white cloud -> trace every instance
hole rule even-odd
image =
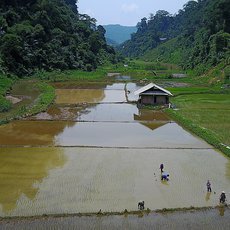
[[[94,16],[94,14],[92,10],[90,9],[83,9],[81,12],[81,14],[86,14],[92,17]]]
[[[133,3],[128,4],[124,3],[125,4],[122,4],[121,8],[123,12],[127,13],[132,12],[133,12],[137,11],[139,7],[138,6],[137,4]]]

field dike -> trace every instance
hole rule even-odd
[[[150,214],[154,214],[155,213],[160,214],[181,213],[201,211],[218,210],[222,209],[225,211],[229,211],[230,209],[228,205],[227,204],[225,205],[220,205],[213,207],[196,207],[190,206],[192,207],[176,208],[168,208],[153,210],[151,210],[148,208],[141,210],[130,211],[126,209],[122,212],[104,212],[101,210],[97,211],[99,212],[85,213],[78,213],[64,214],[66,213],[60,214],[47,214],[32,216],[22,216],[4,217],[0,217],[0,224],[1,222],[2,221],[8,221],[33,220],[37,220],[47,218],[54,218],[75,217],[96,217],[117,216],[122,216],[126,217],[129,215],[136,216],[140,217],[140,218]]]

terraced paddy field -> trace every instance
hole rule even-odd
[[[210,149],[149,149],[83,148],[12,148],[1,148],[1,159],[0,183],[1,187],[0,198],[1,207],[0,216],[30,216],[48,214],[97,212],[101,209],[106,212],[130,210],[137,210],[137,202],[144,199],[147,207],[151,210],[169,208],[214,206],[218,204],[219,193],[223,188],[229,192],[230,168],[230,160]],[[159,165],[163,161],[171,177],[168,182],[162,182],[160,178]],[[206,193],[205,183],[207,178],[211,180],[215,194]]]
[[[121,83],[107,86],[100,89],[94,87],[88,95],[85,88],[80,88],[82,98],[72,96],[79,94],[78,89],[73,89],[69,94],[71,101],[65,100],[69,90],[63,86],[56,90],[57,96],[56,102],[47,112],[39,114],[26,120],[17,121],[0,126],[0,216],[34,216],[48,214],[96,213],[100,210],[104,212],[122,212],[126,209],[130,211],[136,211],[138,200],[144,200],[147,208],[153,210],[166,208],[201,207],[217,206],[219,202],[219,195],[222,190],[226,191],[228,198],[230,189],[230,160],[202,140],[190,134],[170,119],[163,113],[159,111],[139,110],[136,105],[131,103],[135,98],[132,93],[138,86],[134,84],[127,85]],[[165,170],[170,174],[170,181],[161,181],[159,166],[163,162],[165,166]],[[206,193],[206,183],[207,179],[211,180],[213,193]],[[98,97],[94,97],[96,89]],[[126,93],[128,88],[130,93]]]

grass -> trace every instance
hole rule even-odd
[[[8,91],[6,90],[9,90],[12,85],[14,81],[13,80],[8,78],[5,76],[0,74],[0,95],[6,95],[4,94]]]
[[[34,77],[40,80],[43,80],[51,82],[73,81],[104,81],[106,76],[107,72],[105,69],[101,68],[94,71],[88,72],[77,70],[62,71],[57,71],[49,72],[41,71],[34,75]]]
[[[188,94],[180,95],[175,97],[171,100],[178,110],[167,110],[167,113],[179,123],[186,128],[191,131],[227,155],[230,156],[230,149],[229,149],[222,145],[223,144],[230,146],[230,115],[229,117],[230,109],[230,93],[223,94],[213,93],[215,94],[205,93],[202,94]]]
[[[1,75],[0,76],[0,112],[4,112],[9,111],[12,106],[11,102],[4,97],[6,93],[11,87],[13,83],[13,80],[10,79],[5,76]]]
[[[183,71],[177,66],[172,64],[168,64],[157,62],[148,62],[140,60],[130,60],[132,61],[127,61],[128,67],[127,66],[124,70],[124,73],[129,74],[130,74],[136,78],[138,79],[147,78],[150,80],[163,79],[168,79],[171,77],[172,73],[178,73]]]
[[[1,119],[0,120],[0,125],[3,124],[4,124],[12,120],[18,119],[36,114],[43,111],[46,111],[48,107],[53,101],[55,97],[55,89],[51,86],[48,84],[44,82],[38,82],[34,84],[36,85],[32,85],[31,82],[28,82],[28,85],[29,83],[31,87],[33,87],[37,88],[39,92],[39,96],[37,98],[32,104],[28,105],[22,105],[20,106],[16,109],[11,112],[10,110],[7,116]]]
[[[223,62],[217,66],[213,68],[208,72],[200,76],[196,77],[191,73],[188,78],[182,79],[184,83],[189,83],[189,87],[167,88],[175,95],[171,100],[178,110],[177,111],[167,110],[171,117],[183,126],[223,152],[230,157],[230,150],[221,144],[222,143],[230,147],[230,118],[229,114],[230,110],[230,89],[221,86],[227,83],[226,79],[228,67]]]
[[[167,88],[174,96],[185,95],[208,94],[218,94],[220,95],[225,94],[229,94],[230,92],[230,90],[226,89],[222,89],[220,86],[211,87],[207,86],[196,86],[190,85],[187,87],[183,87],[171,88]]]
[[[120,73],[124,75],[131,75],[134,80],[139,80],[144,78],[148,78],[150,80],[162,79],[166,79],[170,78],[171,74],[176,72],[177,73],[181,71],[177,66],[170,64],[147,62],[136,60],[127,60],[127,66],[125,67],[123,63],[116,64],[112,65],[112,64],[99,67],[97,70],[89,72],[82,71],[78,70],[60,71],[47,72],[43,71],[37,72],[34,76],[35,78],[52,82],[73,81],[79,81],[98,82],[102,81],[107,82],[113,79],[107,77],[107,73],[112,72],[116,72]]]
[[[28,116],[36,114],[40,112],[42,112],[46,111],[48,107],[53,101],[55,97],[55,89],[51,86],[45,83],[39,82],[41,83],[37,83],[37,86],[41,92],[41,93],[37,99],[34,103],[28,110],[26,115]]]
[[[0,95],[0,112],[5,112],[10,110],[12,106],[12,103],[4,97]]]

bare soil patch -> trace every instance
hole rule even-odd
[[[10,101],[11,101],[12,104],[16,104],[22,101],[22,99],[20,98],[9,95],[5,97],[7,98],[6,99]]]

